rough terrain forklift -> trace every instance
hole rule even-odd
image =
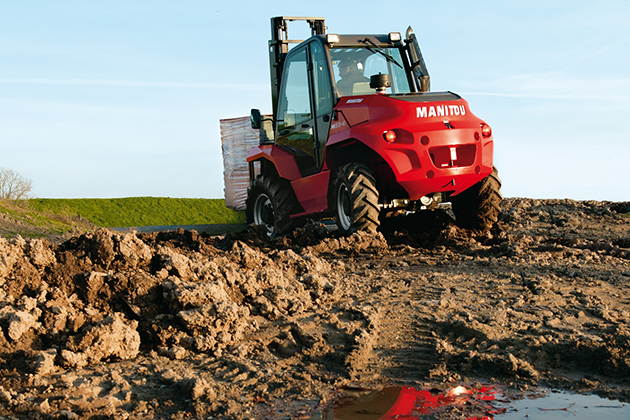
[[[469,229],[488,229],[497,219],[501,203],[500,181],[493,165],[493,140],[491,127],[472,113],[466,100],[452,92],[431,92],[429,75],[415,35],[409,26],[404,39],[398,31],[380,35],[343,35],[327,33],[324,18],[279,16],[271,19],[272,36],[269,45],[274,136],[272,140],[263,140],[247,154],[250,182],[246,202],[247,222],[265,226],[269,235],[281,235],[305,217],[314,219],[333,216],[341,233],[348,234],[358,230],[376,232],[382,218],[391,213],[405,213],[434,208],[440,203],[450,202],[458,225]],[[289,40],[287,22],[304,21],[310,25],[311,37],[303,41]],[[252,128],[261,128],[263,118],[259,110],[251,109]]]

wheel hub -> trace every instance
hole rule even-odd
[[[352,224],[351,213],[350,195],[348,189],[346,185],[342,183],[338,188],[337,197],[337,217],[339,222],[341,226],[344,230],[349,230]]]
[[[275,222],[274,211],[273,206],[271,200],[268,195],[264,194],[260,194],[256,199],[253,214],[254,224],[259,225],[263,225],[266,227],[267,233],[269,236],[273,235]]]

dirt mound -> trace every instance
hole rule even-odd
[[[447,210],[440,210],[384,222],[382,234],[339,237],[320,224],[310,224],[285,237],[270,239],[257,230],[211,238],[184,230],[151,234],[117,233],[103,229],[53,245],[44,240],[0,239],[0,415],[21,418],[176,418],[218,416],[226,418],[282,417],[274,407],[279,403],[290,418],[290,410],[325,404],[339,387],[491,379],[530,385],[542,383],[608,392],[615,388],[627,398],[630,369],[630,302],[626,299],[630,274],[630,220],[625,214],[629,203],[578,202],[567,200],[507,199],[499,223],[489,232],[472,232],[456,228]]]

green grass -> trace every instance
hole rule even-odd
[[[223,199],[197,199],[150,197],[131,197],[127,198],[95,199],[28,199],[30,208],[36,211],[58,216],[71,218],[79,216],[101,227],[120,227],[178,225],[216,224],[230,224],[245,223],[245,213],[232,210],[227,208]]]
[[[0,200],[0,212],[2,219],[2,223],[0,223],[0,236],[12,238],[18,235],[29,238],[45,237],[51,235],[61,235],[75,228],[81,230],[85,223],[79,223],[71,218],[41,213],[31,208],[26,201]]]
[[[54,218],[49,218],[37,212],[21,206],[17,202],[17,205],[4,202],[0,202],[0,213],[6,214],[13,220],[21,223],[27,226],[31,226],[48,229],[54,233],[63,233],[69,230],[68,224]],[[19,231],[18,234],[22,234],[22,236],[40,236],[40,235],[28,232],[27,229],[23,231]]]

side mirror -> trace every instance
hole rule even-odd
[[[251,127],[254,129],[260,129],[262,126],[262,118],[261,113],[259,109],[251,109],[250,118],[251,123]]]

